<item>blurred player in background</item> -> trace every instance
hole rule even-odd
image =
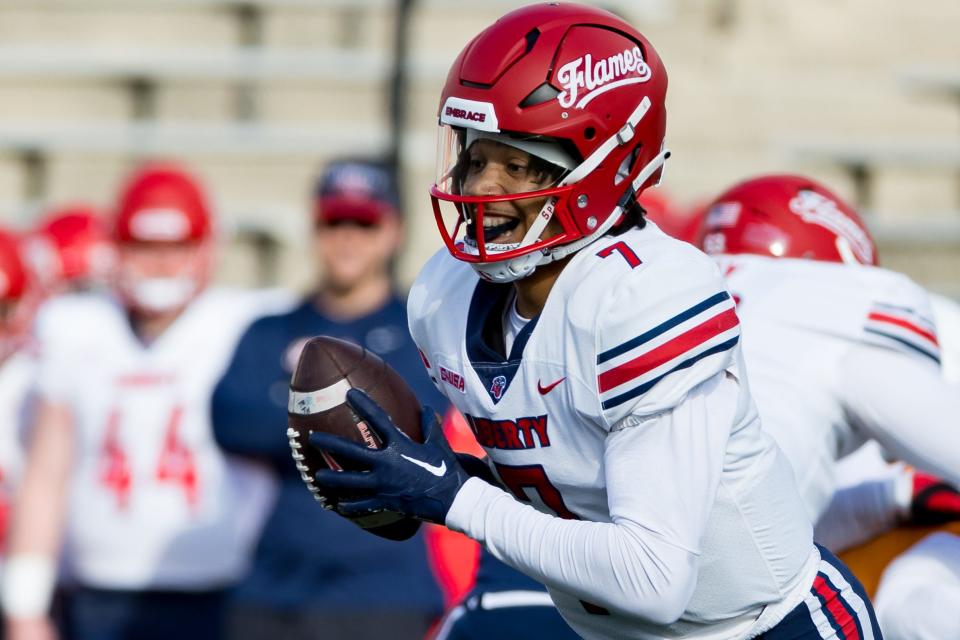
[[[318,181],[313,218],[314,255],[318,274],[315,288],[294,310],[259,320],[245,333],[214,396],[213,417],[218,441],[229,452],[267,461],[281,479],[278,498],[256,550],[251,574],[237,591],[230,636],[235,639],[314,638],[353,640],[375,638],[420,639],[443,608],[440,590],[431,573],[422,533],[403,544],[383,540],[317,508],[294,465],[285,434],[288,386],[302,346],[312,336],[324,334],[352,341],[377,354],[408,381],[420,400],[443,410],[443,403],[423,371],[417,351],[407,332],[406,308],[391,276],[391,265],[401,243],[402,223],[394,174],[385,164],[369,159],[333,161]]]
[[[262,508],[270,498],[271,479],[247,462],[229,461],[216,446],[209,421],[210,395],[241,332],[264,305],[257,295],[208,288],[214,254],[213,218],[205,195],[193,177],[172,165],[152,165],[133,175],[119,196],[113,231],[118,247],[118,266],[112,293],[80,293],[56,297],[43,307],[36,321],[40,358],[36,387],[40,398],[23,481],[17,496],[3,596],[9,638],[49,638],[56,635],[47,617],[59,549],[65,539],[68,574],[78,583],[66,599],[64,637],[89,639],[220,638],[225,590],[243,574]]]
[[[817,523],[816,538],[837,550],[862,542],[903,522],[927,524],[960,519],[960,496],[954,488],[910,466],[882,464],[872,481],[856,483],[835,494],[840,460],[872,438],[894,457],[960,484],[960,385],[941,376],[938,331],[927,292],[902,275],[878,267],[876,249],[868,231],[851,208],[817,182],[797,176],[765,176],[740,183],[719,196],[709,208],[704,223],[703,246],[716,256],[738,303],[738,312],[745,328],[744,350],[764,427],[775,437],[793,465],[809,514]],[[897,615],[901,628],[927,628],[949,618],[949,628],[956,630],[956,608],[943,608],[943,599],[928,600],[929,609],[918,605],[921,599],[879,606],[880,622]],[[862,452],[857,452],[857,464],[874,465]],[[954,637],[940,628],[939,634],[909,637]],[[960,554],[945,554],[957,566]],[[899,563],[899,574],[907,574],[906,563]],[[939,572],[949,573],[948,565],[939,564]],[[948,544],[934,542],[929,545],[944,549]]]
[[[117,259],[107,219],[93,208],[85,205],[74,205],[51,210],[40,222],[27,239],[28,256],[40,283],[47,295],[76,291],[107,288]]]
[[[329,505],[348,517],[385,508],[467,533],[506,563],[547,585],[553,602],[577,633],[587,638],[880,638],[869,602],[856,581],[827,550],[816,547],[789,467],[771,438],[761,430],[742,367],[737,316],[716,265],[705,255],[646,222],[635,195],[658,182],[664,160],[666,73],[656,51],[637,30],[608,12],[575,4],[548,3],[512,11],[477,36],[455,61],[441,97],[438,179],[430,194],[447,248],[430,259],[410,292],[410,327],[430,374],[450,401],[466,416],[493,465],[455,457],[427,411],[422,444],[403,437],[382,410],[360,390],[348,390],[344,399],[386,443],[375,451],[326,433],[311,434],[312,445],[370,470],[317,472],[317,486],[364,495]]]
[[[892,455],[956,484],[960,483],[960,436],[955,423],[960,408],[960,392],[941,377],[940,352],[928,293],[901,274],[878,267],[875,244],[856,212],[824,187],[806,177],[774,175],[755,178],[732,187],[715,199],[704,220],[703,248],[716,257],[738,304],[738,313],[746,329],[744,351],[751,373],[752,388],[767,431],[773,435],[792,462],[809,515],[816,522],[834,495],[836,461],[874,438]],[[902,510],[910,509],[911,490],[889,494]]]
[[[955,615],[960,608],[960,535],[960,527],[953,523],[948,531],[929,533],[930,527],[902,529],[864,549],[874,557],[887,550],[876,546],[892,541],[897,544],[890,549],[897,551],[902,547],[901,540],[911,540],[923,535],[920,540],[895,557],[885,568],[880,576],[875,600],[878,618],[887,638],[894,640],[936,640],[960,637],[960,616]],[[875,448],[867,453],[861,451],[841,461],[840,470],[845,472],[848,460],[853,463],[855,475],[840,492],[854,495],[841,501],[840,508],[832,504],[830,512],[840,512],[842,516],[858,520],[862,518],[862,504],[871,504],[877,485],[890,485],[891,474],[895,478],[904,474],[902,463],[886,464],[880,451]],[[955,385],[960,385],[960,305],[944,297],[931,294],[944,379]],[[931,515],[960,512],[960,498],[931,483],[924,490],[925,503],[937,509]],[[864,455],[873,456],[873,473],[871,477],[870,460],[864,461]],[[896,521],[900,513],[889,516],[889,521]],[[946,440],[957,435],[944,434]],[[882,563],[889,555],[877,559]],[[868,511],[868,517],[877,517]]]
[[[0,229],[0,568],[7,549],[7,537],[12,496],[23,465],[22,435],[29,413],[28,397],[35,367],[35,358],[29,346],[29,327],[35,308],[35,284],[25,263],[21,239],[11,231]]]

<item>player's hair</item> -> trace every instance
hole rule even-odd
[[[623,218],[620,223],[608,231],[606,235],[617,236],[633,228],[643,229],[646,225],[646,211],[635,198],[631,198],[628,204]]]

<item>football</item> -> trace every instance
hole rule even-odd
[[[376,355],[352,343],[326,336],[310,338],[300,355],[290,383],[287,434],[293,457],[303,480],[316,499],[335,500],[352,497],[344,494],[322,494],[314,479],[315,472],[323,468],[343,470],[356,468],[346,461],[338,461],[328,453],[314,449],[309,443],[309,434],[315,431],[330,433],[377,449],[381,443],[375,432],[357,416],[346,402],[346,393],[351,388],[362,389],[387,412],[396,426],[415,441],[422,442],[420,423],[420,404],[412,391],[400,375]],[[407,539],[416,532],[420,522],[387,511],[353,519],[358,526],[390,539]]]

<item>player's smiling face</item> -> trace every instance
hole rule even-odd
[[[484,196],[532,192],[552,186],[553,178],[542,169],[543,164],[524,151],[489,139],[481,139],[474,142],[467,151],[467,163],[462,184],[462,195]],[[510,201],[488,203],[484,205],[483,219],[485,243],[508,244],[519,243],[545,203],[546,198],[530,198]],[[559,224],[552,219],[544,231],[544,237],[559,233]]]

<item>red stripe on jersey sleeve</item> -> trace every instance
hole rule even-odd
[[[599,389],[602,393],[619,386],[652,370],[676,358],[720,334],[739,325],[734,307],[730,308],[681,334],[654,349],[603,373],[598,376]]]
[[[868,320],[886,323],[898,326],[925,338],[935,345],[939,346],[936,334],[920,327],[901,318],[877,312],[871,312],[868,316]]]

